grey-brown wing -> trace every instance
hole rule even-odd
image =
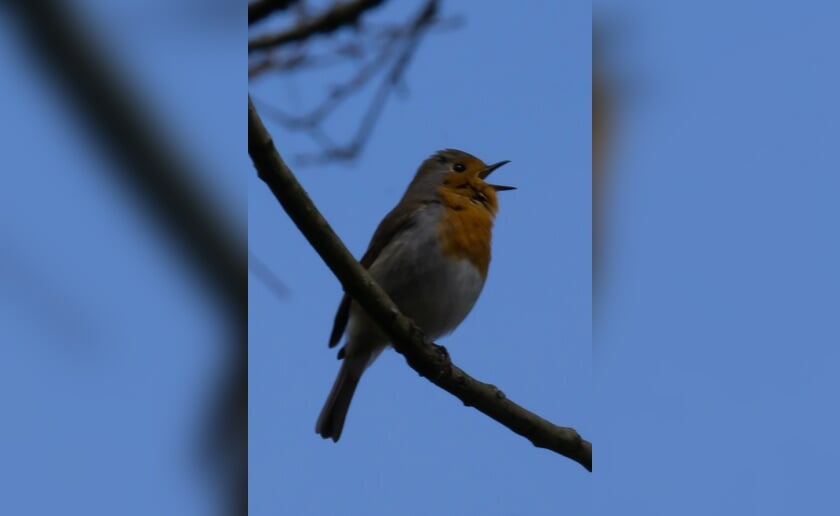
[[[403,204],[398,211],[396,207],[385,217],[375,231],[367,250],[359,262],[365,269],[369,269],[385,247],[397,233],[411,226],[413,222],[416,211],[424,206],[424,203],[417,203],[407,207]],[[344,294],[335,316],[333,328],[329,340],[329,348],[335,347],[341,339],[348,323],[351,304],[351,299],[348,295]],[[339,351],[338,359],[343,358],[344,351],[343,349]]]

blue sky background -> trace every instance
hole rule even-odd
[[[445,343],[459,365],[547,418],[576,427],[595,444],[595,474],[531,445],[414,375],[393,352],[383,355],[361,385],[340,443],[324,442],[314,434],[314,421],[339,365],[325,343],[341,288],[255,177],[245,148],[245,10],[196,10],[194,3],[88,1],[81,3],[152,104],[161,108],[174,139],[202,163],[201,181],[231,220],[248,221],[250,249],[284,279],[290,293],[280,301],[250,277],[250,483],[253,514],[814,514],[837,515],[838,352],[837,137],[837,4],[744,2],[598,2],[609,32],[607,54],[621,92],[613,174],[607,199],[612,211],[603,282],[592,313],[589,262],[589,90],[591,5],[574,2],[523,2],[515,10],[496,2],[444,3],[445,13],[465,15],[464,28],[427,36],[406,75],[409,96],[390,103],[365,153],[354,166],[295,167],[300,179],[354,254],[362,253],[376,224],[398,198],[420,161],[436,149],[457,146],[489,161],[511,159],[499,175],[520,189],[502,196],[489,281],[472,315]],[[50,82],[22,53],[17,25],[0,15],[0,55],[9,73],[0,74],[0,127],[6,184],[0,193],[0,348],[0,514],[206,514],[218,500],[195,458],[202,413],[222,361],[219,316],[133,199],[102,174],[112,166],[63,105]],[[258,98],[299,102],[313,82],[253,84]],[[268,122],[283,152],[306,149],[309,142]],[[356,118],[351,108],[331,124],[342,135]]]
[[[477,378],[500,386],[510,398],[559,424],[574,426],[585,436],[592,430],[591,311],[591,205],[590,168],[591,68],[590,4],[586,2],[534,2],[519,11],[499,2],[443,3],[443,15],[462,15],[467,23],[460,29],[426,35],[405,77],[408,95],[389,104],[361,158],[352,165],[294,167],[299,179],[350,250],[360,257],[380,219],[395,205],[422,160],[441,148],[463,148],[490,163],[508,158],[512,163],[499,171],[498,183],[517,185],[518,191],[501,193],[489,280],[473,312],[453,334],[438,341],[449,349],[455,362]],[[534,446],[416,375],[393,350],[384,354],[366,374],[358,389],[340,442],[324,441],[314,433],[314,424],[340,364],[326,344],[342,288],[255,175],[249,181],[249,249],[283,278],[290,293],[281,302],[252,276],[250,292],[250,509],[256,514],[579,514],[589,512],[592,476],[576,463]],[[251,90],[256,100],[289,108],[322,93],[323,75],[318,79],[256,81]],[[266,114],[265,121],[283,155],[295,166],[295,155],[313,148],[308,139],[273,123]],[[340,113],[328,128],[347,138],[358,121],[359,104]],[[371,20],[405,19],[423,3],[407,2],[376,14]]]
[[[0,11],[0,58],[8,72],[0,75],[0,127],[5,185],[0,191],[0,401],[3,413],[0,425],[0,514],[207,514],[220,503],[210,473],[202,463],[201,442],[214,384],[222,367],[227,326],[187,268],[133,196],[110,176],[114,165],[60,95],[54,78],[33,63],[11,11]],[[92,22],[91,33],[109,42],[102,47],[132,76],[131,84],[145,97],[165,129],[160,133],[195,159],[204,172],[195,183],[213,195],[219,210],[244,231],[246,155],[244,31],[228,30],[227,24],[245,25],[245,12],[223,13],[210,9],[201,12],[165,2],[140,3],[92,1],[79,4]]]
[[[607,203],[613,212],[604,292],[597,294],[594,330],[596,485],[595,506],[598,514],[837,514],[836,467],[838,460],[837,366],[840,353],[837,325],[840,251],[837,240],[838,132],[837,3],[725,2],[658,2],[598,2],[608,26],[612,26],[610,52],[624,102],[616,150],[617,161]]]

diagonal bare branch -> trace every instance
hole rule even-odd
[[[394,348],[405,357],[409,365],[423,377],[460,399],[465,405],[473,407],[532,442],[535,446],[548,449],[576,461],[588,470],[592,471],[592,446],[572,428],[558,426],[508,399],[497,387],[476,380],[452,363],[446,349],[428,340],[409,318],[401,314],[395,305],[346,248],[317,209],[275,148],[272,138],[265,128],[249,97],[248,113],[249,153],[259,176],[267,185],[296,225],[340,281],[346,291],[357,301],[391,338]]]

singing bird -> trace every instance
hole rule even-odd
[[[463,151],[448,149],[437,152],[422,163],[400,201],[381,222],[360,262],[405,315],[409,317],[433,340],[450,333],[467,317],[484,285],[490,261],[492,228],[498,208],[496,192],[515,188],[486,183],[487,176],[509,161],[503,161],[490,165]],[[353,395],[363,373],[389,344],[389,339],[356,302],[345,294],[338,308],[329,342],[330,347],[336,346],[346,332],[347,338],[337,357],[343,361],[336,379],[316,424],[316,432],[324,438],[339,439]]]

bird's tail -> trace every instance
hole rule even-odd
[[[335,382],[316,423],[316,432],[324,438],[330,438],[337,442],[342,431],[347,413],[354,393],[367,364],[363,358],[349,356],[344,359]]]

